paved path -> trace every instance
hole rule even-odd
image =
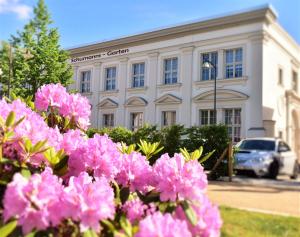
[[[213,181],[208,184],[208,194],[212,201],[219,205],[224,205],[232,207],[250,210],[276,214],[288,215],[300,217],[300,180],[292,181],[280,176],[278,181],[263,179],[247,178],[235,177],[231,183],[222,181]]]

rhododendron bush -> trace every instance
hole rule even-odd
[[[145,152],[148,143],[141,143],[143,154],[133,146],[127,148],[125,144],[116,144],[106,135],[89,138],[84,134],[90,123],[91,108],[87,99],[78,94],[70,94],[59,84],[50,84],[40,88],[36,94],[34,104],[17,99],[10,101],[4,99],[0,100],[0,197],[2,201],[0,227],[1,236],[20,236],[30,234],[34,236],[93,236],[146,237],[159,236],[174,237],[193,236],[208,237],[219,236],[222,223],[218,208],[206,197],[207,178],[200,163],[193,155],[189,158],[183,154],[176,154],[172,158],[167,154],[163,155],[150,166],[149,160],[159,144],[155,144],[155,149],[149,148],[151,152]]]

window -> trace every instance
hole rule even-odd
[[[178,59],[176,58],[173,58],[169,59],[165,59],[164,62],[164,84],[173,84],[177,83],[177,79],[178,65]]]
[[[270,140],[265,140],[251,139],[247,140],[248,139],[244,140],[240,143],[239,142],[238,148],[240,149],[251,150],[268,151],[275,151],[275,142]]]
[[[162,126],[170,126],[175,124],[176,122],[176,111],[163,111],[162,114]]]
[[[203,63],[209,61],[216,66],[216,71],[214,67],[210,68],[205,68],[201,66],[202,69],[201,74],[201,80],[214,80],[217,75],[218,57],[218,53],[216,52],[213,52],[209,53],[203,53],[201,57],[201,65],[203,65]]]
[[[243,58],[243,52],[242,48],[237,48],[239,49],[234,49],[226,50],[225,53],[225,72],[226,78],[235,78],[242,77],[243,75],[243,62],[242,64]]]
[[[240,141],[241,137],[241,109],[237,108],[238,109],[225,109],[224,114],[224,121],[227,126],[228,132],[228,136],[231,137],[232,141],[233,142],[235,143]]]
[[[143,126],[143,114],[142,112],[138,112],[136,113],[131,113],[131,129],[132,131],[136,131],[137,130]]]
[[[82,93],[89,93],[90,91],[90,83],[91,71],[85,71],[81,72],[80,91]]]
[[[278,83],[279,85],[283,85],[283,70],[280,68],[279,67],[278,74]]]
[[[116,88],[116,67],[110,67],[105,69],[105,90],[109,91],[110,90],[115,90]]]
[[[297,92],[298,92],[298,75],[294,70],[292,73],[292,89]]]
[[[132,76],[133,74],[132,83],[132,87],[135,88],[140,87],[144,87],[144,81],[145,67],[145,63],[136,63],[138,64],[133,64],[132,70],[133,70]]]
[[[216,122],[216,117],[214,111],[215,110],[200,110],[200,125],[204,125],[215,124]]]
[[[103,114],[103,127],[114,127],[114,114]]]
[[[278,152],[287,152],[291,150],[289,146],[284,142],[280,141],[278,145]]]

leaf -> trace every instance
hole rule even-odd
[[[112,223],[108,220],[101,220],[101,224],[102,223],[106,226],[107,226],[109,230],[113,233],[115,231],[115,227],[114,227],[113,223]]]
[[[32,232],[27,234],[25,237],[34,237],[36,233],[35,231]]]
[[[185,199],[182,203],[181,201],[181,206],[183,209],[187,218],[192,225],[196,225],[197,223],[197,217],[195,211],[193,209]]]
[[[126,235],[126,236],[131,237],[132,235],[132,227],[130,222],[126,217],[122,216],[121,216],[120,220],[120,224]]]
[[[214,149],[213,151],[212,151],[208,153],[198,161],[201,163],[203,163],[210,158],[215,151]]]
[[[13,232],[17,225],[17,220],[13,220],[15,221],[12,221],[8,223],[0,228],[0,237],[5,237],[9,235]]]
[[[29,179],[31,176],[31,172],[27,169],[26,168],[22,168],[21,171],[22,176],[26,178],[27,179]]]
[[[12,126],[15,120],[16,115],[15,112],[11,111],[7,117],[5,125],[8,127]]]
[[[25,118],[25,116],[24,116],[16,122],[14,123],[13,127],[17,127]]]
[[[129,197],[130,191],[128,187],[125,187],[121,189],[120,192],[120,199],[122,204],[123,204],[127,201]]]
[[[88,230],[84,232],[83,236],[86,237],[98,237],[97,233],[93,230],[92,229],[88,229]]]

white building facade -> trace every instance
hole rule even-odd
[[[78,47],[70,49],[71,63],[74,70],[74,83],[68,89],[77,90],[89,98],[92,106],[92,128],[123,126],[134,130],[146,123],[159,125],[159,127],[174,124],[182,124],[187,127],[210,124],[214,122],[227,124],[232,141],[236,142],[245,137],[268,136],[284,138],[300,155],[300,88],[299,84],[300,62],[300,47],[282,28],[277,21],[277,16],[273,9],[267,6],[243,12],[185,24],[103,42]],[[213,109],[215,75],[217,79],[217,112],[215,116]],[[201,66],[208,59],[217,67],[208,69]]]

